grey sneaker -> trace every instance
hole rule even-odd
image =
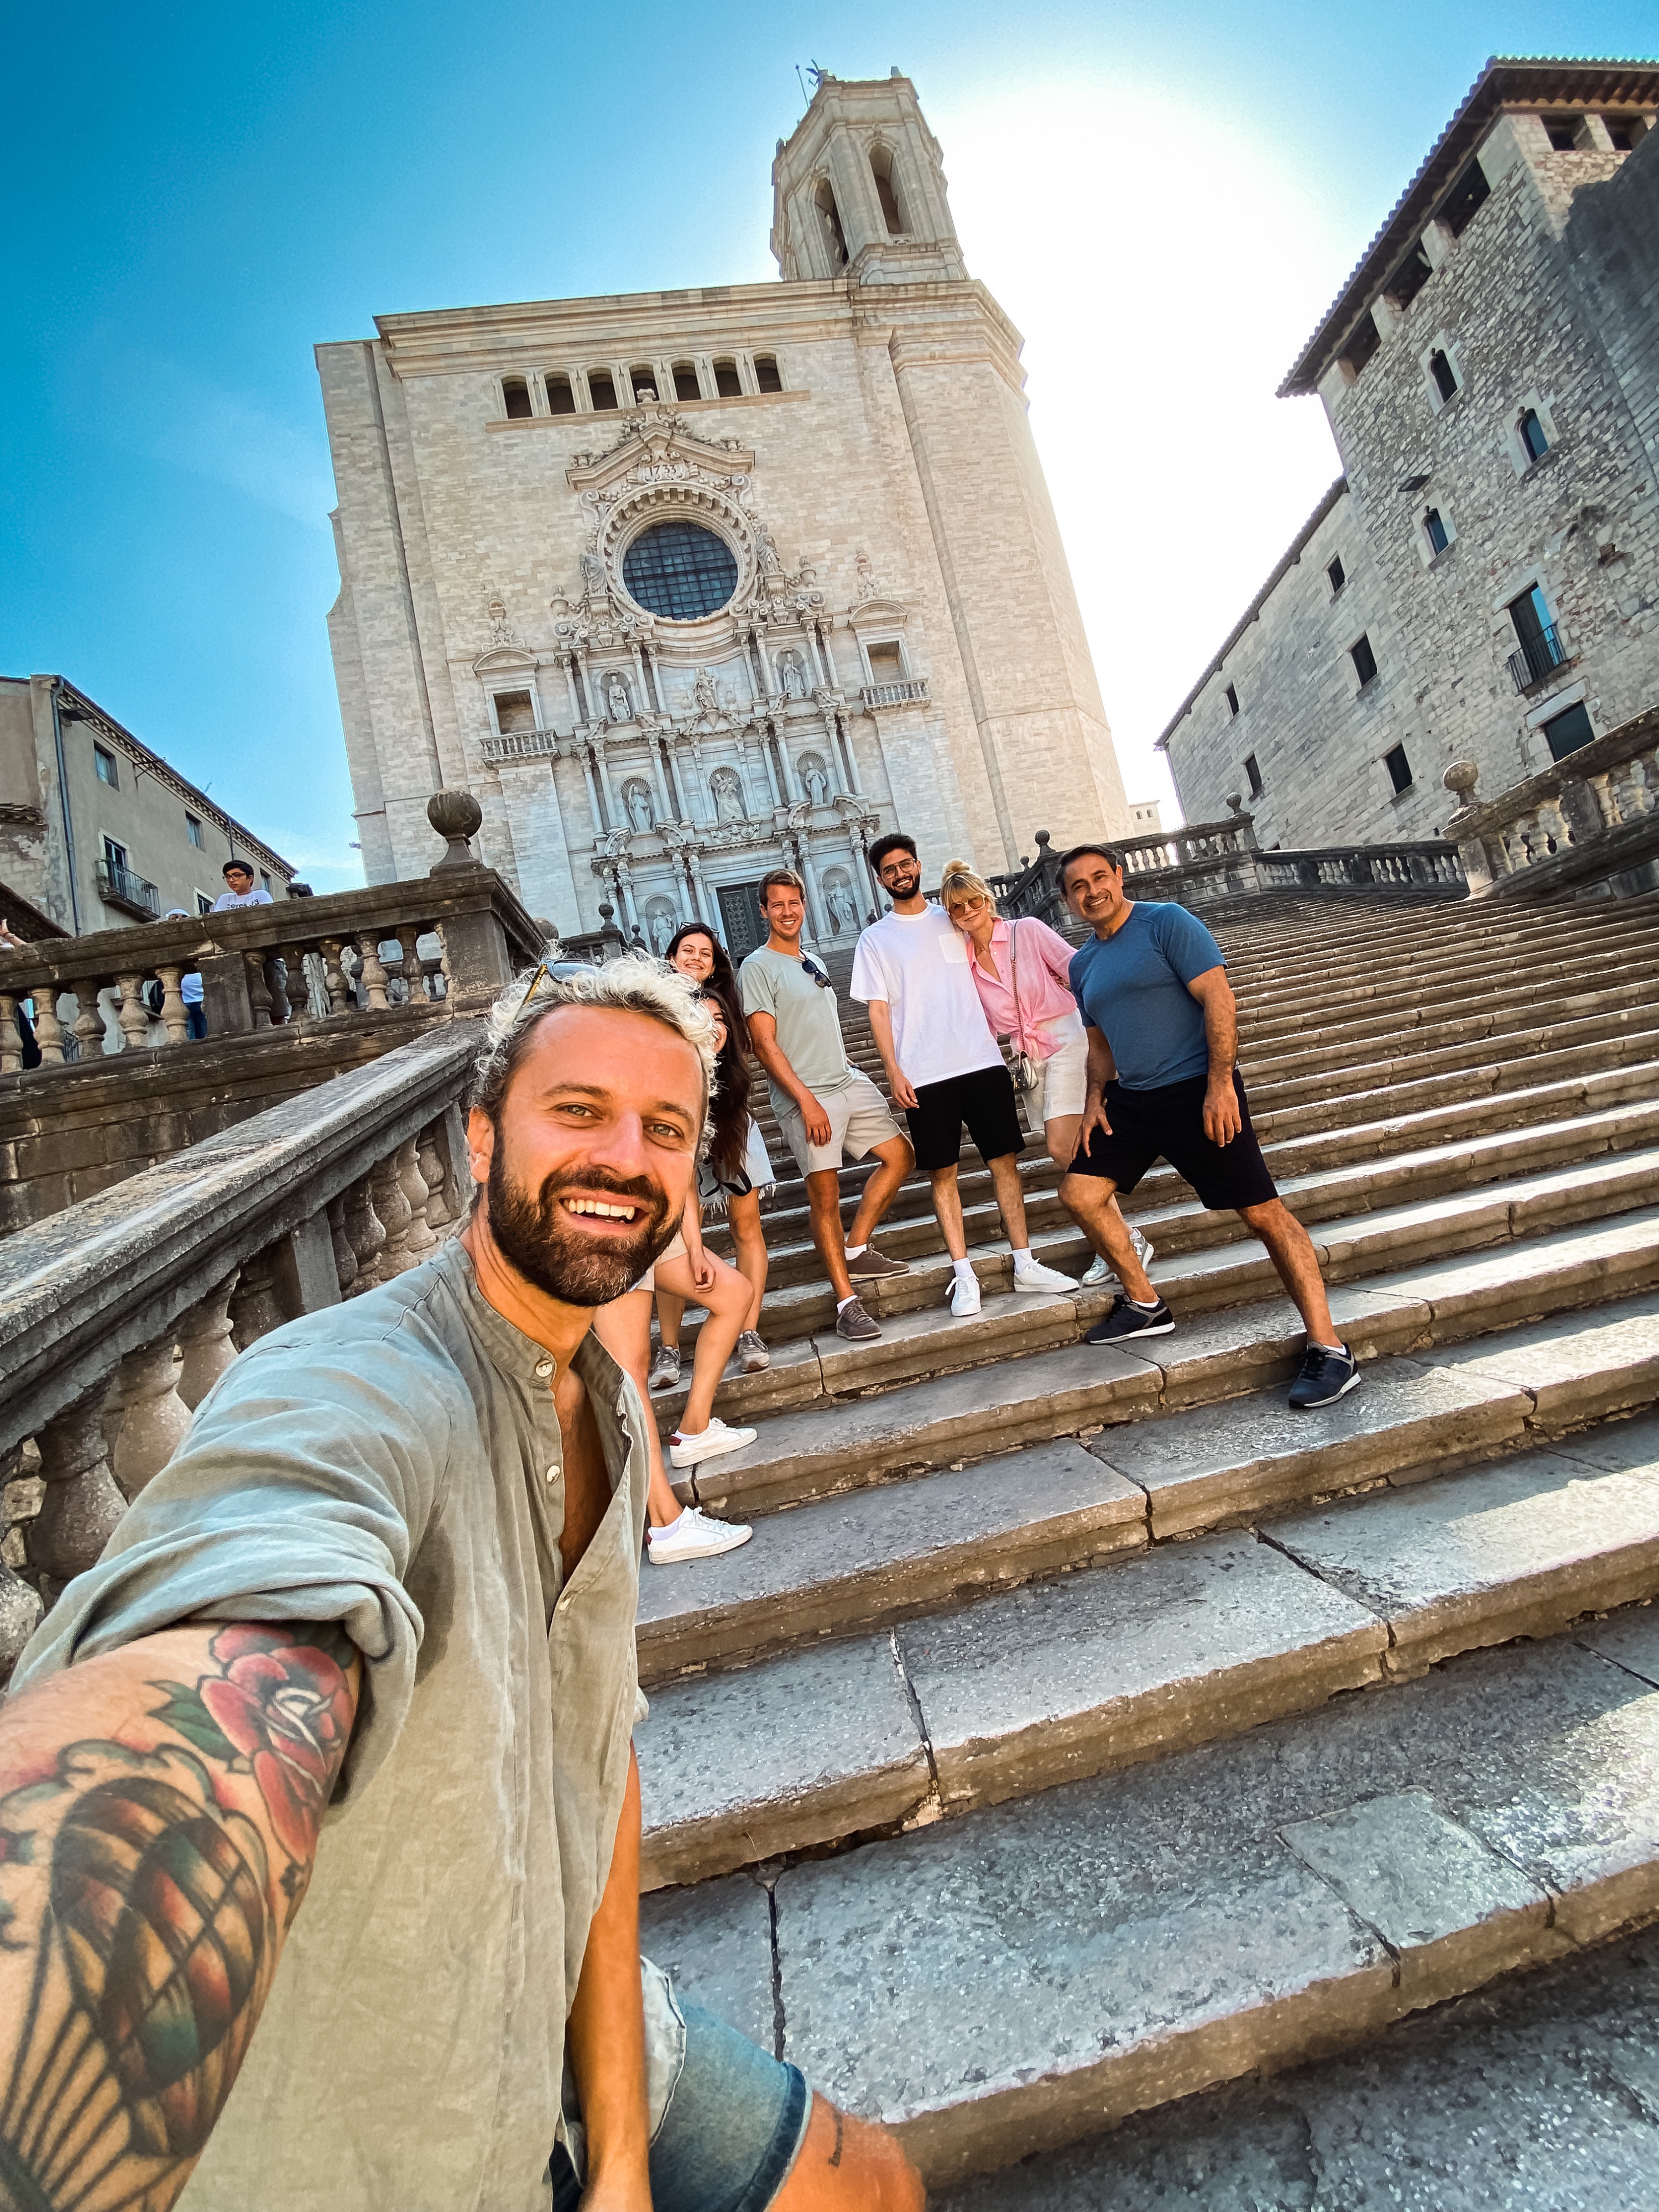
[[[835,1326],[837,1335],[846,1340],[855,1341],[878,1339],[882,1334],[879,1328],[863,1305],[861,1301],[855,1294],[837,1314]]]
[[[759,1372],[769,1368],[769,1353],[758,1333],[751,1328],[740,1332],[736,1348],[740,1371],[744,1373]]]
[[[682,1358],[678,1347],[660,1344],[652,1361],[648,1379],[648,1387],[652,1392],[678,1388],[681,1378]]]
[[[1097,1287],[1118,1280],[1115,1273],[1103,1256],[1097,1255],[1081,1280],[1081,1287]],[[1155,1255],[1155,1249],[1137,1228],[1130,1227],[1131,1243],[1143,1267],[1148,1267]]]
[[[872,1281],[905,1275],[910,1272],[908,1264],[881,1255],[870,1244],[856,1258],[848,1261],[848,1277],[855,1283]]]

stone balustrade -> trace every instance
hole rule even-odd
[[[129,1502],[168,1459],[211,1384],[242,1349],[288,1319],[356,1294],[412,1267],[459,1224],[468,1192],[461,1101],[484,1025],[477,1016],[428,1029],[408,1043],[13,1236],[0,1246],[0,1480],[3,1481],[3,1536],[0,1538],[0,1682],[62,1585],[95,1560]]]
[[[1195,908],[1225,899],[1293,891],[1315,896],[1389,892],[1457,897],[1466,895],[1463,872],[1456,849],[1444,840],[1372,845],[1355,843],[1290,852],[1261,853],[1255,845],[1252,818],[1236,810],[1230,818],[1114,843],[1122,860],[1126,888],[1134,898],[1165,900]],[[1073,921],[1059,887],[1059,855],[1050,849],[1049,832],[1037,831],[1038,855],[1021,871],[988,878],[1005,915],[1036,916],[1062,928]]]
[[[1448,836],[1455,841],[1472,896],[1573,892],[1595,885],[1627,895],[1659,887],[1659,707],[1627,721],[1488,801],[1476,799],[1478,770],[1473,763],[1456,762],[1445,770],[1443,781],[1460,803],[1448,826]]]
[[[487,1005],[514,971],[540,957],[547,937],[501,879],[473,860],[468,840],[477,826],[478,809],[468,794],[437,793],[428,812],[450,847],[428,877],[322,897],[297,899],[55,941],[0,956],[0,1075],[21,1071],[24,1056],[19,1005],[28,1010],[43,1078],[66,1063],[127,1051],[172,1048],[189,1040],[183,976],[199,974],[209,1033],[219,1040],[283,1026],[298,1034],[347,1016],[406,1006],[430,1007],[442,1018]]]

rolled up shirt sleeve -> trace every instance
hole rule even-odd
[[[241,1353],[201,1406],[185,1445],[135,1499],[94,1566],[70,1583],[20,1658],[14,1688],[187,1621],[338,1622],[365,1660],[358,1717],[335,1802],[363,1786],[396,1738],[411,1698],[424,1623],[405,1585],[410,1565],[433,1514],[453,1424],[421,1352],[393,1328],[373,1343],[327,1343],[289,1332]]]

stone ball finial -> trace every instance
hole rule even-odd
[[[1472,803],[1479,774],[1478,767],[1474,762],[1456,761],[1449,765],[1443,774],[1443,781],[1445,787],[1455,795],[1462,805]]]
[[[434,793],[428,802],[428,820],[436,833],[447,840],[447,849],[430,872],[459,866],[474,867],[479,865],[467,842],[479,830],[483,817],[481,806],[472,794],[465,791],[443,789]]]
[[[1046,851],[1051,841],[1049,832],[1045,830],[1039,830],[1035,832],[1035,841],[1040,849]]]
[[[1225,802],[1231,812],[1234,814],[1243,813],[1243,794],[1236,793],[1226,795]]]

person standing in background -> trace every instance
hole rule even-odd
[[[963,1122],[988,1168],[1012,1252],[1015,1290],[1028,1292],[1070,1292],[1072,1279],[1036,1262],[1030,1251],[1017,1160],[1024,1143],[1013,1086],[971,980],[968,948],[943,909],[923,898],[915,841],[897,831],[875,841],[868,861],[892,902],[892,911],[860,933],[854,956],[851,995],[866,1002],[893,1097],[907,1115],[917,1164],[931,1176],[933,1209],[954,1267],[950,1308],[957,1318],[979,1313],[981,1292],[968,1250],[958,1184],[958,1168]]]

